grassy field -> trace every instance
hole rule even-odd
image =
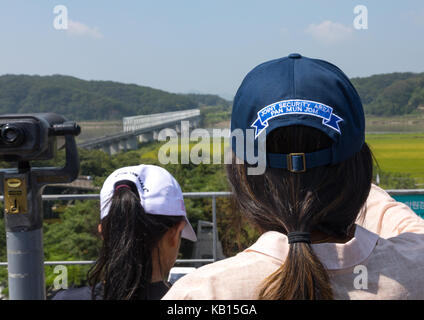
[[[166,143],[151,145],[150,148],[144,150],[141,159],[156,159],[160,157],[172,159],[171,152],[175,155],[181,163],[181,159],[178,155],[182,153],[189,155],[191,164],[201,162],[205,164],[222,164],[224,161],[224,153],[229,145],[228,139],[214,138],[208,139],[201,139],[197,142],[189,141],[185,143],[180,140],[170,141]]]
[[[409,176],[415,179],[416,187],[420,188],[424,188],[424,132],[422,133],[410,133],[370,134],[366,134],[366,140],[369,145],[380,168],[384,172],[400,174],[399,179],[403,179],[401,175]],[[223,151],[228,145],[228,139],[212,139],[208,141],[191,142],[188,144],[175,143],[168,142],[166,147],[161,148],[160,144],[152,145],[149,150],[144,150],[141,159],[153,158],[157,158],[159,150],[166,153],[168,158],[170,156],[169,151],[178,153],[185,152],[198,153],[198,151],[212,163],[217,163],[214,159],[219,154],[223,155]],[[212,148],[212,140],[216,143],[217,148]],[[224,157],[220,159],[224,162]],[[219,160],[218,163],[223,163]]]
[[[420,114],[414,115],[409,115],[393,117],[380,117],[366,116],[366,131],[370,133],[404,133],[423,132],[424,124],[424,115]]]
[[[81,126],[81,134],[77,138],[78,143],[91,139],[96,138],[107,135],[118,133],[122,131],[122,121],[82,121],[77,123]]]
[[[367,116],[367,131],[366,140],[370,146],[379,165],[381,170],[393,173],[408,174],[416,179],[419,188],[424,188],[424,115],[410,115],[406,116],[381,118]],[[81,122],[82,132],[78,139],[78,143],[87,139],[116,133],[122,130],[122,123],[119,121],[109,121],[93,122]],[[197,149],[203,149],[202,152],[214,154],[220,149],[211,150],[207,146],[203,146],[194,142],[190,142],[190,150],[197,144]],[[155,148],[143,154],[143,158],[157,158],[158,146]],[[222,121],[219,123],[215,123],[212,127],[219,128],[224,128],[229,126],[229,121]],[[177,147],[181,153],[181,148],[185,149],[188,145]],[[213,156],[210,156],[211,163],[213,163]],[[225,141],[225,146],[229,143]],[[224,145],[222,145],[222,150],[224,149]]]
[[[381,170],[387,172],[409,175],[415,179],[417,183],[424,187],[424,132],[422,133],[405,133],[375,134],[366,134],[366,140],[374,155]],[[210,163],[214,163],[212,156],[223,152],[224,148],[228,146],[228,139],[222,140],[221,148],[219,148],[220,138],[207,141],[192,142],[185,144],[178,143],[174,144],[168,142],[168,147],[161,150],[169,153],[169,148],[174,152],[188,152],[199,151],[203,151],[203,156],[210,159]],[[143,156],[149,158],[153,158],[159,153],[157,148],[146,152]],[[212,141],[216,143],[217,148],[212,148]]]
[[[424,133],[392,133],[388,134],[367,134],[366,139],[380,167],[383,171],[409,174],[416,179],[421,188],[424,187]]]

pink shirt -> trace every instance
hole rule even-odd
[[[312,244],[312,248],[328,271],[335,299],[424,299],[424,221],[405,205],[394,200],[382,189],[373,185],[366,205],[367,211],[364,221],[358,219],[354,237],[345,244],[331,243]],[[278,269],[284,261],[289,249],[286,235],[274,231],[270,231],[261,235],[253,245],[235,256],[202,267],[178,280],[162,299],[220,299],[225,300],[256,299],[259,287],[266,277]]]

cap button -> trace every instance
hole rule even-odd
[[[288,57],[292,59],[298,59],[302,57],[299,53],[293,53],[288,56]]]

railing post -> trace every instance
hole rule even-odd
[[[213,260],[216,261],[217,259],[217,230],[216,211],[216,198],[213,194],[212,199],[212,209],[213,235]]]

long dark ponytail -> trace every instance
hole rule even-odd
[[[334,239],[346,239],[353,234],[355,221],[368,196],[371,187],[372,171],[372,157],[370,149],[365,143],[361,150],[351,158],[337,165],[312,168],[303,173],[292,173],[287,170],[268,168],[263,175],[247,175],[247,164],[231,164],[227,166],[227,173],[238,206],[246,217],[263,231],[276,231],[286,234],[296,231],[305,232],[318,232]],[[258,299],[334,299],[328,274],[324,266],[318,259],[309,243],[301,242],[290,244],[288,255],[280,268],[266,278],[259,289]],[[313,152],[329,147],[332,142],[330,138],[317,129],[301,126],[277,128],[267,136],[267,152],[279,153]]]
[[[181,221],[184,217],[155,215],[148,214],[141,205],[136,187],[131,181],[121,181],[115,185],[128,185],[128,187],[116,188],[111,199],[109,213],[101,222],[101,232],[103,243],[98,259],[89,272],[88,280],[92,290],[92,298],[95,299],[98,284],[102,284],[104,300],[122,300],[149,299],[148,285],[151,281],[153,264],[152,260],[153,250],[160,250],[157,246],[159,241],[167,231]]]

